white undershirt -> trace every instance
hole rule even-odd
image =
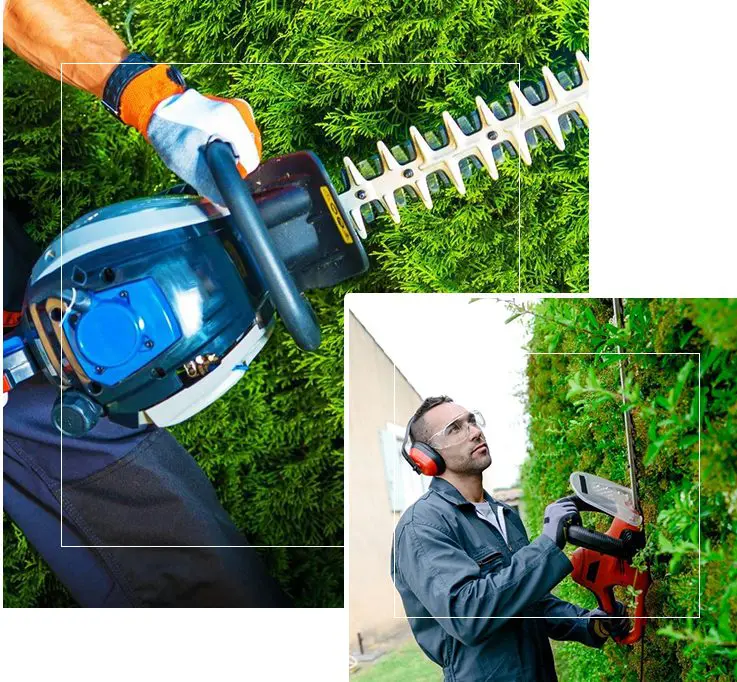
[[[500,532],[504,539],[505,543],[508,543],[507,531],[504,516],[504,510],[501,505],[497,505],[496,517],[488,501],[485,501],[481,503],[473,503],[475,507],[477,515],[484,520],[490,523]]]

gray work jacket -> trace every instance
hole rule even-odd
[[[549,591],[573,570],[571,562],[549,537],[541,536],[531,543],[519,516],[510,506],[495,501],[485,492],[485,497],[493,507],[503,505],[509,544],[505,542],[500,532],[477,515],[474,507],[446,480],[434,478],[428,491],[402,515],[395,532],[391,571],[416,640],[428,657],[443,668],[445,682],[545,682],[557,680],[549,638],[576,641],[599,648],[604,641],[590,635],[587,625],[586,610],[552,596]]]

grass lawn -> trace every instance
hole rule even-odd
[[[399,649],[380,658],[375,664],[364,664],[352,675],[352,679],[362,682],[438,682],[442,680],[442,670],[427,658],[415,642],[411,640]]]

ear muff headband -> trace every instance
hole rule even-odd
[[[435,450],[427,444],[420,442],[412,442],[411,435],[411,429],[415,421],[414,415],[408,423],[401,451],[403,456],[416,473],[431,476],[441,475],[445,470],[445,462],[441,455]]]

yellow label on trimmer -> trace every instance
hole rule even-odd
[[[353,240],[347,225],[345,223],[339,209],[332,196],[328,187],[326,186],[321,186],[320,190],[332,216],[334,221],[343,240],[347,244],[353,243]]]

